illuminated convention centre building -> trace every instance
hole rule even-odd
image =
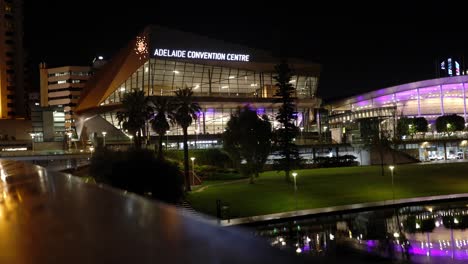
[[[76,126],[78,135],[96,133],[106,130],[107,138],[125,136],[120,129],[116,115],[121,106],[122,97],[134,89],[141,89],[149,97],[162,96],[173,97],[177,88],[192,87],[194,94],[194,101],[198,102],[202,109],[197,119],[188,129],[190,140],[209,138],[222,133],[230,116],[239,106],[250,105],[256,109],[259,114],[267,114],[275,125],[274,117],[278,108],[274,101],[276,89],[274,77],[275,73],[274,67],[282,61],[267,52],[190,33],[165,28],[158,26],[149,26],[125,47],[121,50],[86,83],[75,110],[77,115]],[[311,131],[315,121],[314,110],[320,107],[321,100],[316,96],[320,69],[320,65],[297,59],[290,58],[286,60],[295,73],[291,81],[294,86],[298,114],[297,125],[304,131]],[[183,134],[181,128],[173,126],[168,133],[169,137]],[[156,134],[148,129],[148,134],[152,136]]]

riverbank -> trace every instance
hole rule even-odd
[[[216,216],[216,200],[219,199],[229,205],[229,217],[234,218],[255,216],[311,209],[389,200],[396,199],[411,198],[427,196],[455,194],[468,192],[468,163],[461,163],[433,164],[421,166],[417,164],[397,166],[394,170],[393,181],[393,189],[391,171],[385,166],[385,175],[381,176],[380,166],[355,167],[297,170],[297,189],[295,193],[293,183],[285,183],[284,174],[273,171],[262,173],[255,183],[239,182],[213,185],[200,191],[188,194],[188,199],[196,210],[212,216]]]

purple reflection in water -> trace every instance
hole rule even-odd
[[[452,257],[452,249],[448,249],[444,250],[436,249],[433,248],[429,250],[427,248],[425,249],[422,248],[417,246],[412,246],[412,247],[409,251],[411,255],[420,255],[439,257]],[[468,254],[465,249],[453,249],[453,256],[455,259],[464,260],[468,260]],[[397,250],[401,252],[401,248]],[[428,254],[429,251],[429,255]]]
[[[369,240],[366,242],[368,247],[373,247],[377,246],[377,241],[375,240]]]

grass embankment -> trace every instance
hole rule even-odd
[[[366,166],[362,167],[328,168],[320,169],[298,170],[297,183],[297,210],[308,209],[358,203],[388,200],[392,199],[391,175],[389,169],[385,166],[385,176],[381,176],[380,166]],[[283,212],[295,210],[295,200],[293,183],[285,183],[284,174],[270,171],[261,174],[254,185],[247,182],[237,182],[230,184],[216,184],[197,192],[190,193],[188,198],[195,209],[210,215],[216,215],[216,198],[230,204],[230,214],[232,218]],[[449,163],[451,164],[399,165],[394,170],[394,185],[395,199],[404,198],[461,193],[468,192],[468,163]]]

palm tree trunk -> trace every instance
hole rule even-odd
[[[158,151],[157,156],[160,160],[161,159],[163,158],[163,154],[162,147],[163,139],[164,135],[162,133],[160,134],[159,135]]]
[[[137,139],[138,141],[137,132],[134,132],[133,135],[133,142],[136,149],[138,149],[138,146]]]
[[[188,147],[187,140],[188,142],[187,127],[184,126],[183,129],[183,138],[184,156],[184,167],[185,183],[186,191],[191,191],[190,178],[189,174]]]
[[[141,149],[142,145],[142,136],[141,129],[137,132],[138,142],[138,149]]]

